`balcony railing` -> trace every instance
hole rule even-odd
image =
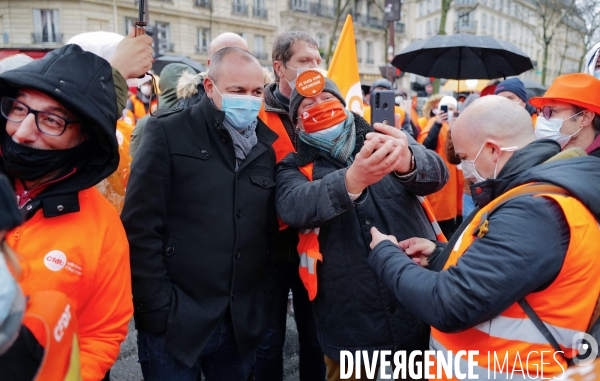
[[[63,34],[56,34],[36,33],[32,33],[32,37],[34,45],[35,44],[41,44],[45,43],[56,44],[62,44],[63,42]]]
[[[254,52],[254,55],[257,59],[262,60],[267,60],[268,58],[268,53],[266,52]]]
[[[195,5],[200,7],[209,8],[211,7],[211,0],[195,0]]]
[[[403,34],[405,33],[405,24],[401,22],[397,21],[395,22],[394,23],[394,31],[398,33]]]
[[[367,57],[366,59],[366,63],[369,64],[374,64],[374,58],[370,57],[372,58]]]
[[[253,15],[254,17],[267,18],[267,9],[265,8],[260,8],[254,7],[253,10]]]
[[[311,3],[310,6],[310,13],[321,17],[332,18],[336,17],[335,16],[335,9],[332,7],[328,6],[318,3]]]
[[[382,29],[384,28],[382,19],[376,17],[368,16],[367,19],[367,26],[375,28]]]
[[[174,51],[174,43],[168,42],[160,42],[159,40],[159,53],[172,52]]]
[[[196,46],[195,49],[196,53],[199,54],[206,54],[207,52],[207,47],[205,46]]]
[[[455,0],[455,6],[458,7],[471,7],[475,6],[478,2],[477,0]]]
[[[290,9],[294,11],[301,12],[309,13],[310,11],[310,2],[306,0],[290,0]]]
[[[237,2],[233,2],[232,5],[232,12],[233,14],[248,15],[248,7],[246,4],[242,4]]]
[[[474,20],[470,20],[467,22],[459,21],[455,23],[455,26],[457,33],[473,33],[473,34],[477,32],[477,22]]]

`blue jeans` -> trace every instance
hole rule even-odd
[[[464,193],[463,194],[463,216],[466,218],[475,208],[475,206],[471,195]]]
[[[250,372],[255,359],[255,351],[244,357],[240,356],[234,334],[229,311],[224,319],[215,330],[205,346],[195,364],[190,368],[177,360],[167,351],[165,342],[166,336],[165,332],[156,334],[138,330],[137,340],[139,361],[145,381],[196,381],[200,379],[201,370],[207,381],[247,381]]]
[[[268,314],[267,327],[263,339],[257,348],[256,361],[254,368],[256,381],[283,381],[283,348],[285,340],[288,293],[291,287],[293,294],[294,316],[298,333],[299,343],[299,380],[304,381],[325,381],[326,371],[323,352],[318,341],[312,305],[308,298],[308,294],[300,279],[298,271],[298,264],[277,264],[276,282]]]

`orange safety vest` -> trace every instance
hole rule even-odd
[[[74,308],[72,303],[63,293],[55,291],[40,291],[33,294],[28,301],[23,323],[32,333],[36,339],[44,348],[44,357],[33,381],[78,381],[82,379],[80,372],[78,331]]]
[[[444,160],[449,172],[449,179],[442,189],[433,194],[429,195],[428,198],[433,208],[436,218],[441,221],[452,220],[462,211],[462,202],[463,186],[464,182],[459,178],[463,176],[462,171],[457,169],[456,165],[450,163],[447,159],[445,152],[446,141],[448,137],[449,127],[447,123],[443,123],[438,136],[437,147],[434,151]],[[422,144],[426,138],[435,122],[436,117],[430,119],[426,127],[421,132],[417,138],[418,142]]]
[[[317,262],[323,262],[323,257],[320,251],[320,247],[318,239],[320,228],[299,230],[299,242],[297,248],[300,258],[299,271],[300,277],[308,293],[310,301],[314,300],[318,291],[317,268]],[[438,241],[447,242],[436,220],[431,206],[426,197],[421,196],[417,196],[435,232]],[[314,163],[312,162],[299,168],[300,172],[306,176],[309,181],[313,181],[313,173]]]
[[[480,210],[462,233],[445,265],[444,270],[460,265],[460,258],[476,239],[483,239],[489,228],[487,219],[490,212],[508,199],[521,195],[551,198],[561,207],[570,229],[570,243],[561,269],[555,280],[544,290],[527,295],[526,299],[557,340],[566,357],[571,358],[577,353],[574,343],[574,335],[586,331],[600,292],[600,258],[597,253],[597,243],[600,239],[600,228],[593,214],[577,199],[566,194],[564,190],[550,185],[532,183],[519,186],[497,198]],[[449,361],[448,350],[452,355],[452,370],[455,377],[455,362],[460,364],[461,374],[467,369],[466,355],[455,361],[455,356],[460,351],[480,351],[472,358],[478,363],[473,372],[479,375],[479,379],[506,378],[512,375],[512,379],[527,379],[528,373],[532,376],[543,369],[545,379],[562,374],[567,362],[552,347],[527,316],[516,301],[498,316],[486,322],[457,333],[445,333],[431,327],[430,350],[443,351],[445,363]],[[429,374],[436,375],[437,365],[434,361]],[[442,372],[442,379],[455,379]],[[507,358],[508,372],[504,363]]]
[[[140,119],[149,113],[156,111],[158,107],[158,103],[157,99],[153,99],[150,104],[148,111],[145,105],[142,101],[138,99],[136,95],[131,95],[129,99],[132,103],[133,107],[133,113],[135,117],[136,121]]]
[[[273,144],[276,154],[276,161],[279,162],[291,152],[296,152],[278,113],[272,112],[267,112],[264,108],[264,103],[260,110],[258,116],[272,131],[276,133],[279,137]]]

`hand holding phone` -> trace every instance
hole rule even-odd
[[[388,90],[376,90],[371,93],[370,101],[371,99],[371,122],[372,126],[376,123],[381,123],[393,126],[395,125],[395,95],[394,91]]]

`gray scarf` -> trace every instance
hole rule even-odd
[[[255,120],[249,127],[242,131],[238,131],[230,124],[225,117],[223,124],[231,136],[234,147],[236,162],[235,170],[237,171],[241,162],[243,161],[257,143],[257,136],[255,132],[258,120]]]
[[[309,145],[326,152],[341,163],[348,165],[351,165],[354,159],[352,156],[356,143],[356,131],[354,123],[354,117],[352,113],[346,110],[344,110],[347,116],[343,129],[339,136],[332,141],[320,138],[314,137],[302,131],[299,134],[300,140]]]

